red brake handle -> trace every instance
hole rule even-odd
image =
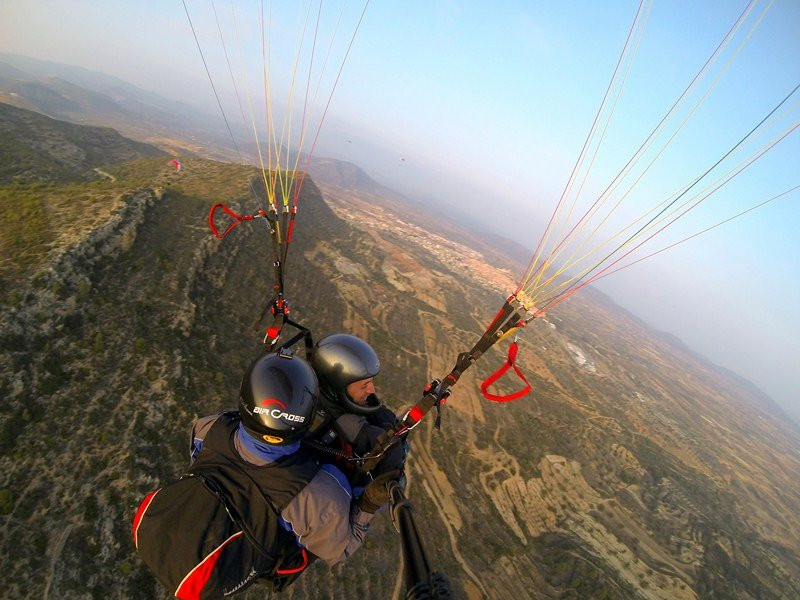
[[[214,236],[221,240],[223,238],[243,221],[249,221],[254,219],[254,216],[248,215],[240,215],[222,203],[217,203],[211,207],[208,218],[209,226]],[[220,208],[229,216],[234,220],[221,235],[214,224],[214,215],[217,209]]]
[[[509,348],[507,360],[503,366],[481,383],[480,389],[484,397],[491,401],[500,402],[506,402],[518,399],[530,393],[532,388],[523,374],[516,364],[515,361],[518,350],[517,344],[513,341]],[[498,395],[487,392],[488,387],[492,385],[498,380],[512,367],[517,375],[527,386],[513,393],[506,395]]]

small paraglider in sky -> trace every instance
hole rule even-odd
[[[175,172],[180,172],[182,168],[182,166],[180,162],[176,159],[170,159],[169,164],[173,166],[175,170]]]

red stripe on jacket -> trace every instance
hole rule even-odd
[[[138,508],[132,526],[132,534],[135,547],[138,549],[138,529],[142,519],[150,504],[160,489],[157,489],[146,496]]]
[[[181,600],[199,600],[202,591],[211,576],[214,568],[221,555],[222,551],[229,543],[242,536],[244,532],[240,531],[231,536],[207,556],[197,565],[190,571],[180,584],[174,595]]]

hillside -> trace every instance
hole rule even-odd
[[[535,393],[509,405],[482,400],[476,384],[503,362],[503,349],[490,352],[460,381],[446,408],[440,433],[427,421],[413,435],[409,490],[434,566],[450,576],[458,598],[791,598],[800,596],[800,437],[796,429],[761,407],[747,388],[666,341],[613,305],[587,295],[566,302],[563,310],[533,322],[523,337],[520,361]],[[130,538],[131,516],[142,497],[186,466],[191,419],[234,405],[242,370],[257,351],[262,330],[254,325],[269,289],[269,242],[260,226],[243,226],[221,243],[208,233],[207,208],[222,198],[246,212],[255,204],[247,185],[253,168],[186,157],[181,173],[170,173],[162,158],[144,158],[103,168],[113,178],[89,183],[0,186],[3,208],[27,194],[48,214],[58,214],[58,227],[4,231],[3,296],[0,322],[0,516],[0,565],[8,598],[163,598],[164,594],[135,555]],[[341,330],[364,336],[379,351],[384,367],[377,383],[390,406],[399,411],[413,403],[427,380],[449,372],[457,353],[469,347],[501,303],[516,261],[497,258],[470,233],[421,226],[400,203],[384,205],[373,187],[322,185],[306,180],[288,266],[288,293],[295,319],[320,336]],[[379,515],[365,548],[347,563],[331,569],[317,562],[283,598],[402,597],[398,538],[385,515]]]
[[[320,157],[314,157],[309,167],[309,173],[326,197],[331,196],[346,203],[349,196],[365,199],[365,208],[369,211],[369,205],[377,205],[381,210],[449,239],[460,239],[467,247],[478,250],[485,259],[494,266],[504,268],[517,274],[530,258],[531,251],[516,242],[473,227],[456,211],[443,213],[439,204],[431,205],[410,199],[376,182],[364,171],[352,163]]]
[[[0,103],[0,180],[0,184],[18,183],[88,181],[104,178],[94,169],[143,157],[168,156],[165,152],[152,146],[127,139],[111,128],[87,127],[56,120],[31,111]]]
[[[185,103],[168,100],[154,93],[143,90],[115,77],[77,67],[0,52],[0,102],[38,112],[54,118],[78,124],[113,128],[128,137],[183,155],[197,154],[211,157],[232,159],[239,156],[231,147],[230,137],[223,123],[218,117],[205,114]],[[232,129],[239,135],[235,122]]]

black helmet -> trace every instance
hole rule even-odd
[[[374,406],[366,406],[358,405],[349,398],[346,392],[346,387],[354,382],[376,376],[380,370],[380,362],[373,348],[365,341],[355,336],[346,334],[333,334],[323,338],[316,344],[311,362],[313,368],[319,378],[323,395],[337,402],[349,412],[360,414],[368,414],[380,409],[380,404],[376,402]]]
[[[252,363],[243,377],[240,394],[239,407],[242,423],[247,433],[259,440],[274,444],[288,444],[299,440],[310,427],[319,389],[316,375],[307,362],[288,351],[263,355]]]

